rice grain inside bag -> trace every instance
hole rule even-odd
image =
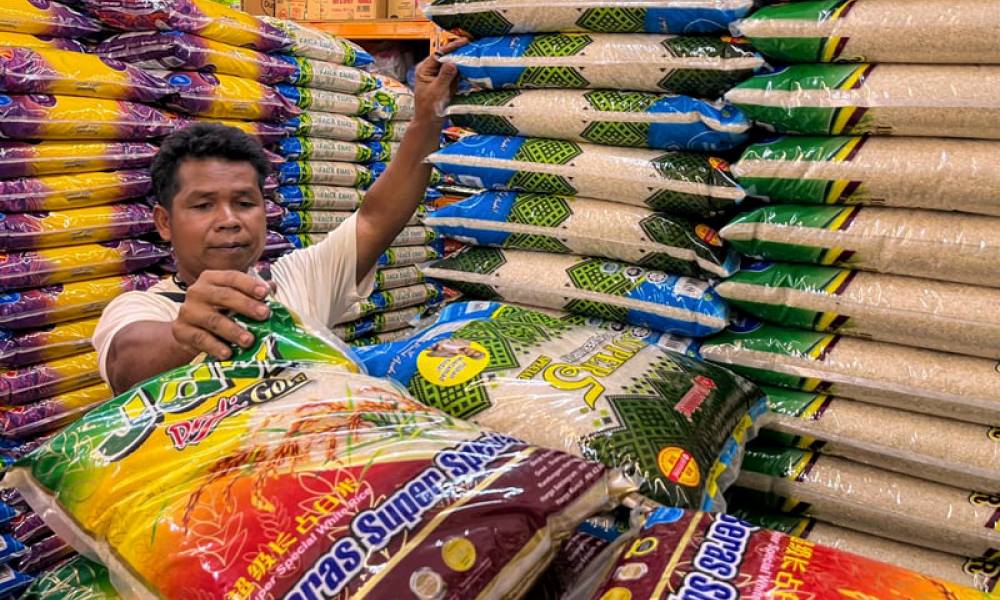
[[[641,491],[662,502],[717,511],[723,507],[721,495],[737,469],[743,443],[754,434],[754,423],[763,408],[757,388],[727,371],[660,348],[646,340],[654,333],[642,327],[627,327],[620,330],[570,324],[543,313],[506,304],[471,302],[452,304],[443,309],[436,322],[405,343],[396,344],[385,376],[405,384],[417,400],[454,416],[549,447],[589,458],[640,476],[645,481]]]
[[[669,36],[648,34],[542,33],[478,39],[442,57],[442,62],[456,64],[461,76],[480,88],[490,89],[560,88],[583,89],[611,89],[671,93],[716,98],[763,66],[763,59],[752,51],[723,38],[704,36]]]
[[[732,172],[749,195],[762,197],[777,202],[801,204],[855,204],[966,212],[1000,217],[1000,142],[933,138],[841,137],[783,137],[749,146],[738,162],[732,165]]]
[[[463,185],[497,191],[514,191],[589,197],[686,215],[705,216],[733,207],[745,197],[745,193],[729,175],[728,165],[723,160],[698,154],[635,148],[615,148],[552,139],[478,135],[469,135],[433,154],[427,160]]]
[[[724,247],[716,231],[707,225],[637,207],[598,200],[539,194],[502,192],[484,192],[432,211],[423,220],[424,224],[446,235],[470,244],[608,258],[678,275],[704,275],[722,277],[732,274],[738,267],[738,257]]]
[[[779,132],[808,135],[857,135],[866,134],[906,136],[1000,139],[1000,66],[978,65],[959,65],[871,64],[855,64],[793,65],[768,74],[757,75],[725,93],[726,100],[739,107],[757,124]]]
[[[888,407],[957,419],[985,426],[996,426],[1000,408],[1000,372],[996,367],[996,361],[828,334],[765,325],[749,319],[738,320],[725,331],[704,341],[699,352],[704,359],[724,365],[760,383],[810,391],[817,391]]]
[[[992,64],[1000,63],[1000,50],[991,40],[1000,25],[1000,15],[991,3],[980,0],[951,0],[944,5],[934,0],[812,0],[764,7],[732,26],[734,34],[748,38],[756,49],[769,58],[781,62],[836,62]]]
[[[468,128],[482,134],[511,135],[560,139],[626,147],[646,147],[670,150],[722,151],[743,145],[750,123],[739,109],[722,103],[699,100],[691,97],[637,92],[599,90],[504,90],[479,92],[456,96],[445,113],[456,126]]]
[[[777,205],[761,208],[739,216],[720,230],[721,237],[743,254],[768,260],[810,263],[1000,288],[1000,273],[995,266],[1000,263],[1000,219],[993,217],[931,211],[886,208],[791,205]]]

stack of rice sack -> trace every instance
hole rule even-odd
[[[733,305],[761,321],[747,319],[703,346],[702,355],[770,386],[772,417],[766,444],[751,451],[739,484],[746,489],[744,507],[758,511],[768,505],[805,517],[820,541],[843,540],[843,547],[985,590],[997,585],[999,537],[997,493],[1000,489],[1000,375],[1000,321],[995,316],[1000,297],[1000,195],[996,192],[1000,169],[1000,48],[990,40],[1000,23],[995,3],[972,0],[939,3],[920,0],[858,0],[850,2],[802,2],[763,9],[735,26],[772,60],[797,63],[739,85],[726,96],[762,125],[786,136],[751,146],[732,169],[747,192],[773,203],[735,219],[720,233],[734,248],[758,260],[716,288]]]
[[[747,13],[750,2],[722,2],[705,9],[670,0],[641,3],[555,1],[532,4],[500,0],[492,2],[432,2],[427,13],[441,25],[483,36],[442,59],[455,65],[473,92],[457,97],[446,113],[455,125],[476,131],[430,157],[433,164],[459,184],[488,191],[432,212],[424,222],[472,246],[431,266],[425,272],[474,298],[498,299],[582,314],[684,335],[705,336],[726,327],[727,304],[713,291],[710,280],[732,274],[738,262],[722,243],[708,219],[737,205],[745,194],[729,175],[727,162],[711,154],[731,151],[744,143],[749,124],[739,110],[716,99],[763,65],[761,57],[720,35],[732,19]]]

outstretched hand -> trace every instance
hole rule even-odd
[[[458,39],[444,46],[417,65],[415,72],[416,78],[414,94],[415,104],[415,119],[426,120],[435,123],[443,123],[445,110],[451,101],[458,88],[458,69],[453,63],[442,63],[439,58],[468,43],[466,39]]]

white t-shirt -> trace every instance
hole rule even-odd
[[[293,252],[277,260],[271,267],[271,275],[276,287],[274,298],[297,313],[332,327],[353,304],[370,295],[374,284],[374,269],[366,275],[362,283],[357,286],[357,226],[355,213],[317,245]],[[181,304],[158,293],[182,292],[171,279],[165,279],[145,292],[127,292],[113,300],[104,311],[94,332],[92,341],[98,353],[100,374],[108,382],[106,363],[111,343],[116,334],[128,325],[143,321],[173,321],[178,316]]]

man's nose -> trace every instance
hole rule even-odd
[[[229,229],[239,229],[241,225],[240,221],[237,219],[236,214],[232,207],[227,203],[220,203],[217,208],[215,222],[215,227],[220,230]]]

